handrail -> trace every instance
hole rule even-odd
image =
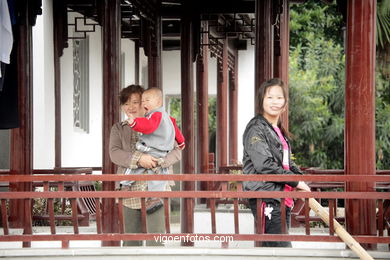
[[[61,167],[63,168],[45,169],[35,169],[33,170],[33,174],[81,174],[83,173],[88,174],[92,174],[93,168],[91,167]]]
[[[159,175],[121,175],[113,174],[91,175],[81,175],[77,174],[67,175],[0,175],[0,181],[7,182],[23,182],[46,181],[110,181],[133,180],[139,181],[140,180],[166,180],[189,181],[284,181],[317,181],[338,182],[342,181],[353,182],[386,182],[390,181],[390,175],[307,175],[275,175],[247,174],[234,175],[236,174],[205,174],[181,174]]]
[[[306,235],[292,235],[284,234],[274,235],[258,233],[254,234],[240,234],[238,230],[238,203],[241,203],[240,199],[247,198],[257,198],[258,202],[265,198],[302,198],[307,204],[308,198],[335,199],[353,199],[376,200],[379,208],[379,220],[383,218],[384,200],[390,199],[390,192],[337,192],[331,191],[327,192],[267,191],[256,192],[250,191],[192,191],[68,191],[61,190],[57,191],[50,191],[46,190],[42,192],[28,191],[6,192],[0,192],[1,209],[5,209],[7,200],[17,199],[26,201],[27,212],[31,212],[31,199],[43,198],[52,204],[54,198],[66,198],[70,200],[72,205],[72,222],[74,226],[74,234],[55,234],[54,211],[50,210],[50,226],[53,234],[47,235],[26,233],[22,235],[13,235],[9,233],[8,226],[6,232],[0,237],[0,241],[21,241],[25,242],[34,241],[61,240],[63,247],[68,247],[68,240],[95,240],[108,241],[131,240],[153,240],[156,234],[151,233],[135,234],[125,234],[123,228],[117,233],[102,233],[102,218],[101,205],[102,199],[116,199],[119,211],[125,198],[138,197],[142,200],[142,211],[143,218],[146,216],[145,207],[145,198],[152,197],[164,198],[164,204],[168,207],[168,198],[204,198],[209,199],[211,204],[210,211],[212,218],[215,218],[216,209],[215,204],[216,199],[227,198],[234,200],[234,210],[235,218],[234,223],[236,230],[234,234],[230,234],[235,240],[270,241],[314,241],[341,242],[340,238],[333,235],[331,226],[329,235],[320,235],[310,236],[309,226],[309,214],[305,215]],[[188,174],[166,175],[118,175],[114,174],[92,175],[83,175],[79,174],[65,175],[51,174],[49,175],[0,175],[0,181],[13,183],[22,182],[44,182],[46,186],[52,182],[83,181],[109,181],[132,180],[165,180],[188,181],[220,181],[226,185],[230,181],[297,181],[354,182],[390,182],[390,175],[276,175],[256,175],[214,174]],[[91,198],[95,201],[97,210],[96,214],[97,234],[79,234],[76,207],[76,200],[80,198]],[[384,237],[383,232],[378,235],[359,235],[354,237],[359,243],[390,243],[390,237]],[[206,234],[210,237],[225,235],[214,230]],[[193,236],[197,234],[178,233],[180,234],[165,234],[169,236]],[[120,223],[124,224],[122,217],[119,213]],[[380,227],[384,227],[385,223],[381,220]],[[165,218],[169,220],[169,215],[165,214]],[[7,217],[3,211],[3,218]],[[261,223],[258,217],[257,223]],[[142,226],[146,223],[144,219]]]
[[[345,170],[343,169],[322,169],[310,167],[305,169],[304,172],[308,174],[345,174]],[[388,175],[390,174],[390,170],[377,170],[375,171],[377,175]]]
[[[386,192],[318,192],[278,191],[59,191],[27,192],[23,191],[21,192],[0,192],[0,199],[14,199],[37,198],[108,198],[119,198],[134,197],[145,198],[150,197],[173,198],[256,198],[301,198],[342,199],[390,199],[390,193]]]

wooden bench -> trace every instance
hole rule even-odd
[[[77,213],[78,224],[81,226],[89,226],[89,221],[96,216],[96,207],[94,198],[78,198],[77,201]],[[32,174],[92,174],[93,168],[82,168],[79,167],[75,168],[63,168],[38,170],[34,170]],[[73,191],[95,191],[95,186],[93,182],[89,181],[77,182],[67,182],[63,183],[64,190]],[[67,205],[66,199],[62,199],[61,208],[61,214],[55,214],[55,220],[60,221],[72,221],[72,216],[64,214]],[[33,220],[50,220],[49,208],[47,204],[46,206],[44,214],[37,215],[33,215]],[[59,183],[51,182],[48,188],[59,187]],[[34,183],[33,188],[43,187],[45,183]]]

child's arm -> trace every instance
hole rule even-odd
[[[178,127],[176,123],[176,119],[172,117],[170,117],[172,122],[174,126],[175,132],[175,136],[176,142],[177,142],[180,149],[183,150],[185,147],[185,139],[183,135]]]
[[[150,134],[154,132],[158,127],[161,121],[162,116],[161,112],[155,112],[148,117],[142,117],[134,118],[132,123],[128,120],[130,127],[134,130],[141,133],[146,134]]]

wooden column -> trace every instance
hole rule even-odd
[[[208,42],[208,34],[202,34],[202,43],[204,44],[202,47],[202,53],[198,56],[197,63],[197,111],[198,117],[197,124],[197,128],[198,160],[198,168],[201,173],[208,173],[209,169],[208,164],[209,142],[208,105],[208,61],[209,49],[207,44]],[[201,182],[201,190],[207,190],[207,182]],[[208,22],[203,20],[202,24],[204,28],[208,28]]]
[[[154,31],[149,31],[147,36],[149,39],[147,42],[149,50],[148,53],[148,88],[156,87],[162,89],[162,85],[161,54],[162,45],[161,36],[161,17],[157,16],[155,19]]]
[[[217,140],[216,148],[217,160],[217,167],[223,166],[227,165],[227,146],[228,138],[227,140],[228,127],[227,120],[228,112],[227,108],[228,102],[228,45],[227,40],[225,38],[223,46],[222,58],[218,58],[217,63],[217,128],[216,132]]]
[[[375,45],[376,19],[376,0],[358,1],[349,0],[348,3],[346,64],[345,117],[345,174],[354,175],[375,175],[376,166],[375,155]],[[348,232],[355,235],[376,235],[376,229],[375,200],[347,200],[346,205],[346,222]],[[374,183],[355,182],[351,182],[346,185],[346,191],[365,192],[369,192],[374,191]]]
[[[119,121],[119,103],[118,98],[120,86],[120,79],[119,75],[120,71],[120,30],[121,26],[120,5],[120,0],[104,0],[103,24],[102,28],[103,50],[103,165],[102,174],[115,174],[115,166],[111,161],[109,155],[109,143],[110,131],[113,124]],[[118,232],[119,230],[115,199],[103,199],[103,232],[106,233]],[[103,182],[103,191],[110,191],[115,189],[115,182]],[[120,246],[120,241],[103,241],[102,246]]]
[[[238,52],[236,49],[234,52],[234,59],[235,61],[233,70],[230,74],[229,97],[229,141],[230,139],[229,146],[229,164],[235,164],[238,162],[237,147],[237,139],[238,133],[237,135],[238,119],[238,62]]]
[[[257,112],[257,91],[260,86],[264,81],[273,78],[273,69],[274,65],[273,60],[273,49],[274,49],[272,25],[272,0],[256,0],[256,31],[255,54],[255,96],[255,112]]]
[[[281,7],[279,33],[280,37],[279,37],[278,41],[275,41],[274,52],[274,77],[278,77],[278,78],[282,79],[288,90],[288,79],[289,57],[289,21],[290,17],[289,10],[289,0],[282,0],[281,2],[282,6]],[[284,129],[288,130],[289,123],[288,116],[289,111],[287,106],[285,111],[282,115],[282,124]],[[275,49],[278,48],[278,51]]]
[[[54,93],[55,131],[55,161],[54,168],[61,168],[62,164],[62,150],[61,115],[61,69],[60,58],[63,54],[63,50],[67,45],[67,7],[65,1],[53,1],[53,43],[54,53],[53,52],[54,59]]]
[[[194,134],[195,136],[194,127],[194,97],[193,74],[193,30],[192,32],[193,21],[191,18],[191,10],[187,3],[183,3],[183,15],[181,18],[181,83],[182,105],[182,132],[186,139],[186,147],[183,151],[182,156],[182,172],[186,174],[195,174],[195,149]],[[182,199],[181,208],[181,233],[193,233],[194,229],[193,215],[194,199]],[[194,182],[184,182],[182,186],[182,190],[194,190],[195,187]],[[183,243],[183,245],[193,245],[193,243]]]
[[[139,83],[140,65],[140,47],[139,40],[135,40],[134,43],[134,64],[135,80],[135,84],[141,84]]]
[[[15,53],[16,57],[18,94],[19,120],[19,128],[12,129],[11,134],[11,139],[10,166],[11,174],[20,175],[31,175],[33,167],[33,101],[32,66],[33,62],[32,51],[32,27],[29,23],[29,1],[19,1],[18,6],[21,15],[19,18],[19,24],[14,32],[14,49],[11,55],[11,62],[15,62]],[[10,226],[14,228],[24,228],[23,234],[32,234],[31,203],[30,199],[22,200],[10,200]],[[32,187],[31,183],[26,183],[10,183],[10,191],[17,192],[28,191],[32,191]],[[23,242],[23,247],[30,247],[31,242]]]
[[[61,168],[62,162],[62,147],[61,118],[61,78],[60,61],[60,57],[57,53],[58,48],[56,43],[56,39],[54,39],[54,103],[55,123],[54,121],[55,127],[55,141],[54,139],[55,147],[55,161],[54,168]]]

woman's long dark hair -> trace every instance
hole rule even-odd
[[[262,83],[258,90],[257,96],[258,104],[258,108],[259,114],[264,115],[264,109],[263,104],[264,98],[267,92],[267,89],[274,86],[280,86],[282,89],[284,98],[285,98],[285,107],[288,103],[288,93],[285,85],[283,81],[279,78],[273,78],[271,79],[266,81]],[[277,125],[278,125],[282,132],[287,138],[291,138],[291,134],[285,129],[282,126],[280,117],[279,117]]]

